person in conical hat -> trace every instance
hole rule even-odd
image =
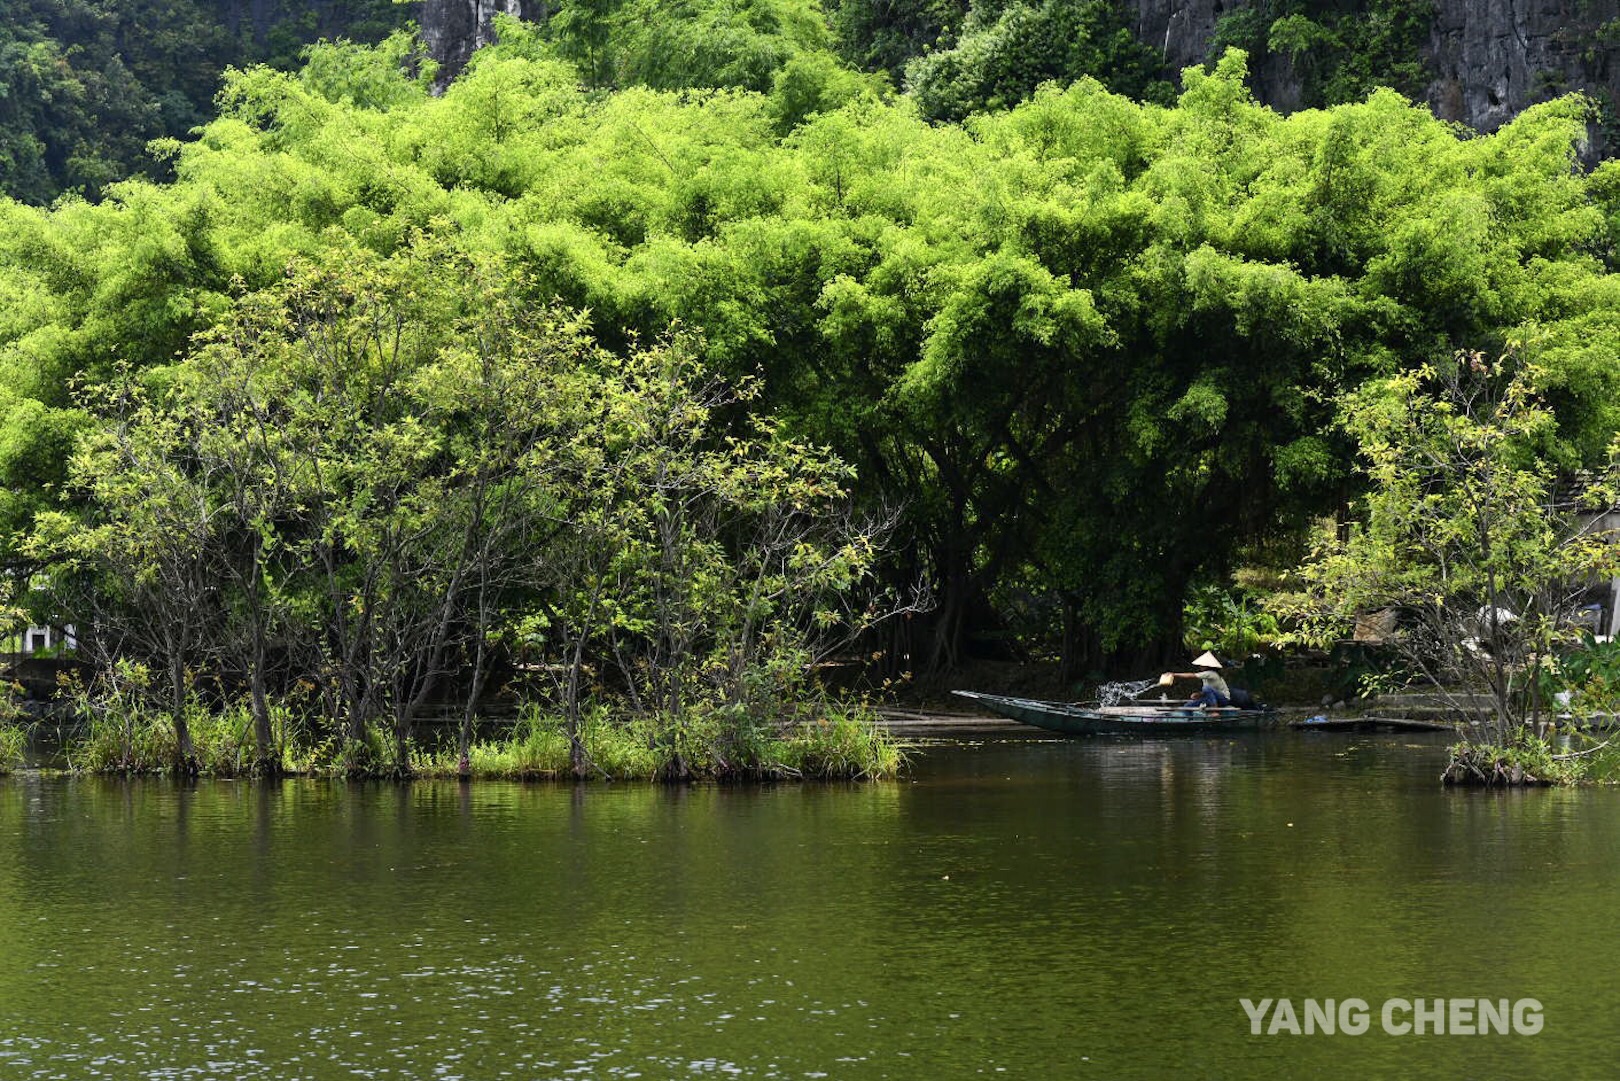
[[[1185,704],[1190,707],[1202,707],[1207,706],[1224,707],[1231,704],[1231,690],[1219,671],[1223,666],[1217,657],[1210,651],[1206,651],[1192,662],[1198,671],[1183,673],[1167,673],[1160,678],[1161,684],[1168,684],[1176,678],[1197,678],[1203,683],[1199,693]]]

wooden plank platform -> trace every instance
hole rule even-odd
[[[889,732],[900,739],[925,738],[1052,738],[1050,734],[1013,720],[988,715],[939,710],[884,708],[877,710],[881,724]]]

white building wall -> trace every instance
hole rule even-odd
[[[58,648],[77,649],[77,644],[74,625],[68,624],[61,627],[32,625],[28,627],[12,640],[13,652],[27,655]]]

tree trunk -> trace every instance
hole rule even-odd
[[[169,659],[172,721],[176,737],[176,756],[174,766],[176,774],[182,776],[195,776],[199,771],[192,737],[186,712],[187,699],[183,658],[176,647],[171,650]]]
[[[586,758],[580,731],[580,708],[579,704],[580,680],[583,657],[584,637],[582,633],[575,641],[565,689],[565,718],[570,750],[570,768],[576,778],[583,777],[586,771]]]
[[[401,707],[396,714],[394,729],[394,775],[399,778],[409,777],[412,772],[409,751],[409,745],[412,732],[411,706],[407,705]]]
[[[252,622],[252,636],[250,666],[250,695],[256,755],[252,771],[257,776],[275,776],[281,772],[280,756],[274,745],[274,735],[267,701],[265,671],[267,648],[260,580],[260,541],[255,535],[252,563],[250,570],[249,617]]]
[[[1079,619],[1077,602],[1072,594],[1066,591],[1061,594],[1062,620],[1062,638],[1060,650],[1059,679],[1063,685],[1067,686],[1078,678],[1077,652],[1078,646]]]
[[[470,748],[476,707],[486,679],[486,646],[483,628],[480,624],[472,666],[472,680],[467,697],[458,735],[458,774],[463,777],[470,776]]]

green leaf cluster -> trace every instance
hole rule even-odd
[[[497,256],[471,257],[430,234],[417,234],[387,257],[350,243],[290,264],[276,283],[243,293],[178,362],[137,372],[125,366],[83,393],[87,425],[67,466],[68,507],[38,514],[24,550],[48,570],[35,590],[44,603],[82,615],[81,648],[112,681],[92,690],[93,708],[128,729],[131,695],[165,718],[180,771],[200,769],[192,703],[202,688],[254,720],[260,762],[281,763],[271,703],[302,695],[317,724],[344,742],[352,772],[410,769],[415,721],[426,704],[460,693],[470,717],[495,662],[568,673],[558,697],[575,724],[587,687],[611,663],[628,710],[670,741],[672,772],[685,773],[680,740],[692,719],[718,713],[792,724],[815,644],[846,616],[839,599],[866,577],[877,539],[846,517],[847,469],[827,452],[750,417],[751,383],[728,383],[704,372],[684,335],[614,355],[595,346],[584,317],[531,303],[525,277]],[[138,683],[115,678],[129,664],[149,673]]]
[[[960,120],[971,114],[1009,108],[1029,98],[1040,85],[1047,82],[1065,83],[1092,76],[1111,90],[1139,100],[1169,101],[1174,90],[1163,78],[1164,56],[1140,42],[1128,23],[1125,9],[1115,0],[1042,0],[1034,3],[974,4],[963,23],[961,35],[946,48],[937,48],[914,59],[906,67],[906,86],[924,115],[932,119]]]
[[[1620,495],[1620,465],[1613,449],[1599,469],[1574,479],[1556,470],[1557,419],[1537,389],[1544,379],[1537,367],[1510,355],[1497,362],[1466,351],[1444,368],[1421,368],[1368,382],[1344,395],[1342,424],[1356,441],[1369,486],[1356,520],[1344,531],[1325,527],[1301,573],[1307,589],[1284,604],[1311,640],[1322,643],[1344,636],[1351,622],[1368,612],[1389,611],[1398,618],[1392,642],[1422,683],[1474,721],[1473,741],[1509,746],[1554,709],[1545,677],[1561,652],[1580,643],[1578,612],[1590,584],[1611,580],[1620,569],[1620,545],[1607,517]]]
[[[855,471],[845,485],[865,508],[904,507],[883,571],[892,589],[922,581],[939,605],[894,646],[894,663],[920,667],[999,642],[1065,643],[1074,658],[1128,665],[1179,647],[1187,586],[1223,571],[1246,543],[1299,529],[1356,490],[1350,438],[1333,423],[1336,395],[1371,379],[1518,339],[1559,422],[1544,450],[1561,469],[1600,460],[1617,425],[1620,280],[1613,275],[1614,175],[1574,165],[1589,106],[1578,98],[1539,105],[1491,136],[1467,137],[1389,90],[1352,104],[1284,117],[1253,102],[1241,53],[1187,73],[1174,105],[1141,104],[1087,79],[960,125],[928,123],[912,100],[883,98],[802,57],[781,68],[769,90],[593,91],[542,42],[517,36],[485,51],[438,97],[409,72],[409,60],[332,65],[317,51],[303,76],[259,68],[233,74],[222,100],[226,113],[176,152],[174,184],[122,184],[97,206],[71,201],[49,212],[0,202],[0,459],[11,540],[63,489],[65,450],[86,421],[69,387],[173,364],[198,334],[229,323],[240,296],[278,286],[291,265],[342,266],[411,258],[419,234],[471,265],[500,267],[519,308],[588,311],[595,340],[612,355],[630,356],[680,323],[697,372],[754,395],[711,411],[716,429],[760,415],[787,441],[826,447]]]
[[[1273,59],[1285,62],[1299,85],[1300,102],[1312,107],[1358,101],[1378,87],[1390,87],[1409,95],[1420,95],[1432,77],[1422,58],[1436,11],[1432,0],[1341,0],[1324,4],[1310,0],[1263,0],[1255,4],[1235,8],[1218,19],[1210,44],[1210,56],[1217,57],[1233,46],[1249,52],[1261,64]]]

